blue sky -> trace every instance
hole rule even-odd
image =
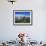
[[[20,16],[18,15],[25,16],[30,16],[30,12],[15,12],[16,16]]]

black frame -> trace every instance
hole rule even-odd
[[[33,23],[33,11],[31,10],[13,10],[13,25],[24,25],[22,26],[27,25],[32,25]],[[14,11],[31,11],[32,12],[31,17],[31,24],[14,24]]]

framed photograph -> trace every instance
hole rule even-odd
[[[31,24],[32,26],[32,10],[13,10],[13,22],[14,26],[15,24],[19,25],[17,24],[21,25],[25,24],[26,25]]]

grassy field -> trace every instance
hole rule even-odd
[[[30,17],[24,17],[20,19],[15,18],[15,23],[30,23]]]

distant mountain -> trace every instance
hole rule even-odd
[[[28,18],[31,16],[15,16],[15,18],[20,19],[25,18],[23,17]]]

